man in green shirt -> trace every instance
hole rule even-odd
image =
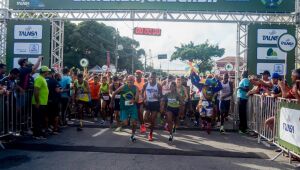
[[[40,70],[40,74],[38,75],[34,81],[34,91],[32,99],[33,111],[33,134],[34,138],[39,139],[45,139],[45,134],[42,130],[44,127],[46,109],[48,102],[48,98],[49,92],[46,80],[45,78],[47,75],[51,70],[46,66],[42,66]]]

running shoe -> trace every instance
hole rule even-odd
[[[170,134],[169,139],[170,142],[174,141],[173,140],[173,135]]]
[[[133,134],[130,138],[130,141],[134,143],[135,141],[136,143],[136,139]]]
[[[221,126],[220,128],[220,132],[221,134],[225,134],[225,131],[224,126]]]
[[[153,134],[151,132],[148,136],[148,141],[153,141]]]
[[[146,132],[146,128],[144,124],[143,123],[140,127],[140,133],[145,133]]]
[[[99,120],[95,117],[94,120],[96,122]]]
[[[83,129],[81,127],[77,127],[77,131],[82,131]]]

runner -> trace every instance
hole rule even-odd
[[[78,80],[74,82],[75,94],[75,99],[78,106],[78,118],[80,122],[80,126],[77,129],[77,131],[82,131],[83,125],[83,114],[84,108],[87,112],[88,108],[88,103],[90,99],[89,98],[90,91],[89,86],[87,81],[83,80],[83,73],[82,75],[81,73],[77,75]]]
[[[132,128],[132,133],[130,139],[133,143],[134,142],[136,141],[135,134],[137,124],[138,116],[136,103],[138,102],[138,96],[139,96],[137,88],[134,84],[135,78],[134,76],[130,75],[127,79],[127,83],[124,85],[123,85],[114,92],[112,96],[112,101],[110,105],[110,107],[113,107],[114,105],[115,98],[117,94],[121,94],[120,103],[120,110],[121,116],[120,114],[120,119],[122,122],[122,126],[124,126],[128,125],[128,121],[129,117],[130,117]]]
[[[143,74],[144,73],[140,70],[137,70],[136,73],[136,79],[134,85],[137,86],[139,93],[139,99],[137,105],[139,121],[140,121],[140,131],[141,133],[145,133],[146,132],[146,128],[144,122],[143,114],[144,110],[143,106],[144,104],[144,96],[142,92],[145,82],[144,83],[144,78],[142,78]]]
[[[202,128],[207,130],[207,133],[210,134],[211,128],[211,124],[213,113],[213,99],[215,94],[222,89],[222,86],[220,82],[212,79],[212,76],[208,76],[207,80],[203,79],[200,84],[200,77],[194,72],[192,72],[191,75],[191,80],[193,84],[194,85],[199,89],[200,93],[200,98],[199,103],[197,107],[197,109],[200,114],[202,122]]]
[[[94,118],[94,121],[97,121],[100,103],[100,87],[99,78],[96,74],[96,76],[94,76],[93,80],[89,82],[89,85],[91,93],[91,110],[93,114]]]
[[[167,117],[167,128],[170,134],[169,139],[169,141],[173,141],[173,129],[175,128],[174,125],[176,124],[179,112],[180,105],[181,105],[184,103],[181,97],[178,93],[176,87],[176,83],[174,82],[172,82],[170,86],[171,91],[165,95],[164,96],[162,100],[161,107],[162,107],[161,112],[164,112],[165,110]],[[164,106],[167,106],[165,109]]]
[[[219,95],[220,107],[220,116],[221,122],[220,133],[225,133],[224,124],[224,120],[228,115],[230,107],[231,102],[231,98],[233,94],[233,83],[229,81],[229,77],[228,73],[225,73],[223,76],[222,86],[222,90],[221,90]]]
[[[176,87],[177,91],[181,97],[184,101],[185,102],[189,101],[188,100],[188,93],[186,88],[182,85],[182,81],[181,77],[177,77],[176,80]],[[183,125],[184,124],[185,110],[186,106],[185,108],[185,104],[180,106],[179,117],[180,125]]]
[[[149,129],[150,127],[150,132],[148,136],[148,140],[151,141],[153,141],[153,130],[155,125],[157,114],[160,110],[160,99],[162,95],[162,89],[161,85],[157,83],[156,77],[156,73],[154,72],[150,74],[149,81],[149,82],[145,84],[143,89],[142,93],[145,94],[145,101],[146,107],[145,120],[147,120],[148,125]],[[147,127],[147,124],[145,124],[146,125]]]
[[[167,79],[162,82],[162,94],[164,95],[170,92],[171,91],[170,88],[170,84],[173,82],[175,82],[174,77],[171,75],[169,75]]]
[[[105,124],[106,120],[106,119],[109,115],[111,117],[110,124],[110,126],[113,122],[113,116],[114,115],[110,114],[110,110],[108,106],[109,106],[110,101],[109,90],[109,86],[108,81],[106,76],[103,76],[102,79],[102,83],[100,88],[101,104],[101,113],[102,119],[100,123],[101,125]]]
[[[114,102],[114,107],[113,107],[115,119],[117,123],[117,127],[116,131],[120,131],[121,126],[120,125],[120,100],[121,96],[119,92],[118,94],[115,95],[115,98],[113,104]],[[123,85],[120,82],[118,77],[116,76],[113,77],[113,82],[111,84],[109,88],[109,92],[112,98],[113,93]]]

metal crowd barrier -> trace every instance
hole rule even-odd
[[[251,95],[253,96],[249,96],[247,108],[247,115],[248,119],[247,120],[248,128],[254,132],[257,133],[258,137],[258,142],[259,144],[262,140],[266,140],[279,147],[283,150],[283,151],[274,158],[271,160],[275,160],[279,155],[285,151],[289,154],[290,158],[291,158],[291,154],[295,156],[300,157],[300,155],[298,155],[290,151],[289,151],[282,147],[277,143],[276,136],[278,129],[277,125],[276,124],[276,118],[278,113],[280,109],[280,104],[283,103],[297,103],[297,100],[294,99],[276,98],[271,97],[267,96],[255,95]],[[267,127],[265,123],[267,119],[274,117],[274,124],[273,128]]]
[[[4,94],[0,94],[0,139],[7,136],[11,135],[16,136],[20,136],[21,134],[25,134],[32,129],[32,110],[31,103],[32,95],[32,91],[27,91],[23,93],[17,92],[9,92]],[[1,140],[0,142],[0,146],[3,147],[3,145],[1,145]]]

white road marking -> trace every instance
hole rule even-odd
[[[102,129],[98,132],[96,133],[91,137],[96,137],[101,135],[110,129],[108,128],[104,128],[106,129]]]

